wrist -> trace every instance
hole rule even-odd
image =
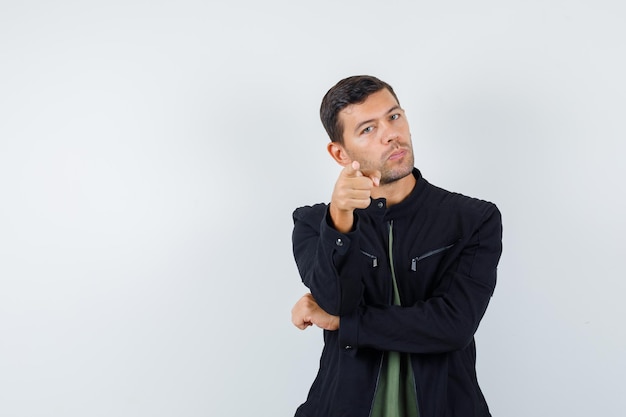
[[[337,209],[331,202],[329,212],[332,225],[335,229],[341,233],[347,233],[351,231],[353,227],[354,223],[354,210],[345,210]]]

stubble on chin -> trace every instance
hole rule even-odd
[[[413,170],[414,164],[414,157],[412,152],[403,165],[394,169],[386,168],[381,169],[381,174],[380,185],[389,184],[402,179],[411,174]]]

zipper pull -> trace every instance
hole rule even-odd
[[[413,257],[411,265],[411,269],[412,271],[416,271],[417,267],[417,260],[418,259],[414,258]]]
[[[375,268],[378,266],[378,262],[377,257],[366,252],[362,250],[361,249],[361,253],[368,257],[372,260],[372,267]]]

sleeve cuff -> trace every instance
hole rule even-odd
[[[337,231],[331,224],[328,208],[324,217],[321,223],[320,234],[322,241],[331,246],[335,250],[338,255],[343,256],[349,251],[353,238],[355,235],[358,219],[355,214],[355,228],[350,232],[346,234]]]
[[[340,317],[339,340],[340,348],[346,353],[351,356],[355,356],[358,349],[358,320],[360,309],[357,308],[349,314]]]

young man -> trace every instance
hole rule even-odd
[[[430,184],[414,166],[414,157],[408,121],[391,86],[372,76],[355,76],[340,80],[323,98],[320,111],[322,122],[331,140],[327,147],[329,153],[343,168],[336,182],[330,203],[302,207],[294,210],[293,251],[301,278],[310,291],[297,302],[292,311],[292,322],[301,330],[313,324],[324,329],[324,345],[318,374],[304,403],[296,410],[296,417],[482,417],[491,415],[476,378],[474,335],[485,312],[496,283],[496,271],[500,256],[502,230],[500,213],[494,204],[447,191]]]

